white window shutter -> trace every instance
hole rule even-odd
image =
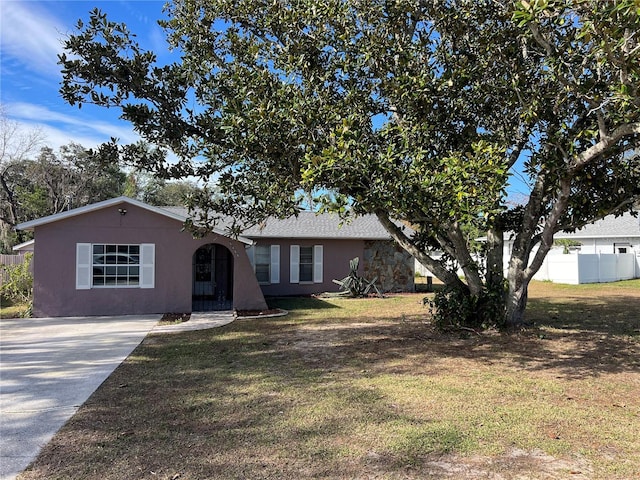
[[[290,283],[299,283],[299,268],[300,246],[298,245],[290,245]]]
[[[140,288],[150,289],[155,287],[155,244],[140,244]]]
[[[86,289],[90,289],[92,285],[92,245],[89,243],[76,243],[76,290]]]
[[[323,283],[323,245],[314,245],[314,254],[313,259],[314,261],[313,278],[314,283]]]
[[[275,284],[280,283],[280,245],[271,245],[270,252],[270,259],[271,263],[270,268],[270,283]]]

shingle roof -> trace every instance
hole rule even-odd
[[[287,238],[332,239],[353,239],[386,240],[391,239],[389,234],[374,215],[367,215],[354,218],[340,225],[341,219],[335,214],[317,214],[313,212],[300,212],[298,216],[282,220],[271,218],[260,225],[251,227],[242,232],[243,236],[249,238]],[[188,214],[186,209],[178,207],[161,207],[164,209],[187,218]]]
[[[635,217],[629,211],[623,215],[616,218],[613,214],[591,224],[587,225],[573,233],[560,232],[553,237],[558,238],[595,238],[618,237],[640,237],[640,216]]]
[[[243,234],[250,238],[266,237],[275,238],[307,238],[330,239],[334,238],[349,239],[377,239],[384,240],[392,238],[374,215],[360,216],[342,224],[338,216],[330,214],[317,214],[313,212],[301,212],[298,216],[282,220],[274,219],[267,220],[264,225],[249,228]]]

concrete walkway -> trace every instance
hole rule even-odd
[[[148,333],[169,333],[214,328],[234,321],[232,312],[194,313],[188,322],[172,325],[158,326],[161,315],[106,317],[46,318],[0,320],[0,480],[13,480],[37,455],[40,450],[112,372],[142,341]]]

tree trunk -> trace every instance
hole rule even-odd
[[[505,326],[509,328],[519,328],[523,326],[524,322],[524,314],[528,298],[528,291],[529,281],[521,281],[515,289],[509,288],[507,295],[505,309]]]
[[[507,275],[508,289],[505,301],[504,325],[508,328],[520,328],[524,322],[524,314],[528,298],[528,289],[529,283],[532,277],[525,274],[530,254],[530,247],[528,248],[514,249],[511,256]]]
[[[460,279],[455,272],[451,272],[444,268],[440,262],[435,260],[420,249],[409,239],[399,227],[390,220],[386,212],[376,211],[376,215],[383,226],[396,242],[399,245],[433,273],[433,274],[447,285],[462,291],[468,291],[468,287]]]
[[[487,233],[487,241],[486,268],[487,272],[486,279],[487,287],[491,290],[501,288],[504,279],[503,250],[504,247],[503,232],[498,229],[490,228]]]

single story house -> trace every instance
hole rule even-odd
[[[628,212],[618,217],[611,215],[587,225],[574,232],[560,232],[554,235],[554,240],[570,240],[577,245],[569,247],[569,255],[563,255],[565,248],[561,245],[554,246],[548,254],[541,268],[535,275],[534,279],[574,284],[579,283],[599,283],[640,277],[640,217]],[[513,246],[512,233],[504,233],[504,268],[506,273]],[[423,275],[432,275],[425,267],[416,263],[416,271]],[[436,257],[442,254],[436,253]]]
[[[620,216],[609,215],[593,223],[588,224],[573,233],[560,232],[553,236],[555,240],[568,239],[581,243],[576,250],[583,254],[618,254],[635,253],[640,254],[640,215],[634,217],[630,211]]]
[[[560,232],[554,236],[554,240],[570,240],[574,245],[568,248],[570,254],[565,254],[566,250],[559,245],[552,248],[540,269],[533,278],[537,279],[569,284],[602,283],[636,278],[640,278],[640,218],[628,212],[620,216],[609,215],[572,233]],[[512,241],[508,241],[507,248],[511,249]]]
[[[337,290],[338,286],[331,280],[344,278],[349,273],[349,259],[360,257],[362,273],[368,278],[378,277],[378,285],[385,291],[413,291],[413,259],[396,245],[374,216],[361,217],[341,226],[337,216],[302,211],[298,217],[285,220],[270,219],[263,225],[249,228],[236,238],[230,237],[222,227],[201,238],[196,238],[182,229],[188,213],[184,209],[155,207],[127,197],[119,197],[20,224],[17,229],[34,231],[34,296],[33,311],[35,316],[81,316],[203,311],[208,310],[262,310],[266,308],[265,295],[305,295]]]

